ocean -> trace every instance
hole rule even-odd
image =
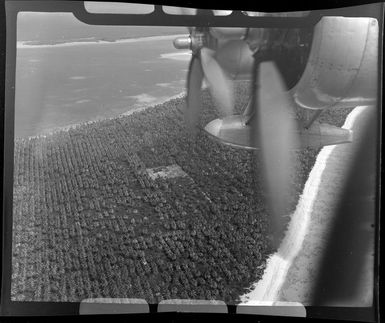
[[[56,129],[84,122],[113,117],[140,107],[157,104],[185,91],[187,71],[191,54],[187,51],[179,51],[174,48],[172,42],[177,33],[185,32],[183,28],[151,27],[115,27],[113,31],[110,26],[83,26],[70,17],[59,24],[61,30],[67,31],[68,35],[55,34],[54,19],[47,14],[50,19],[44,24],[31,24],[39,31],[53,29],[50,34],[33,33],[26,22],[33,22],[30,15],[19,20],[16,72],[15,121],[15,137],[28,137],[46,133]],[[76,40],[76,28],[81,32]],[[62,27],[65,23],[72,28]]]

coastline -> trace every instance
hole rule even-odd
[[[44,138],[52,135],[59,132],[67,132],[72,129],[75,129],[82,126],[92,124],[109,120],[117,119],[129,116],[135,113],[141,112],[148,109],[158,107],[156,106],[161,105],[169,101],[177,99],[183,99],[186,95],[186,91],[183,91],[175,95],[168,97],[165,99],[160,99],[154,102],[148,103],[150,104],[143,103],[136,107],[135,106],[131,109],[116,116],[110,117],[96,117],[95,119],[87,121],[71,124],[66,126],[58,127],[53,128],[45,130],[39,134],[32,136],[14,138],[17,140],[32,140],[40,138]]]
[[[95,45],[118,44],[131,43],[144,42],[164,40],[171,40],[177,37],[186,36],[187,32],[186,34],[164,35],[156,36],[140,37],[134,38],[120,39],[113,41],[100,40],[90,41],[81,41],[67,42],[55,44],[49,44],[29,45],[27,41],[17,41],[17,49],[53,48],[70,47],[84,45]]]
[[[59,133],[45,139],[21,142],[15,145],[13,212],[13,277],[11,287],[11,300],[22,301],[78,302],[87,298],[114,297],[142,298],[153,304],[165,299],[205,299],[220,298],[232,303],[237,303],[239,294],[259,273],[251,274],[250,270],[262,265],[270,250],[269,243],[264,234],[267,223],[259,194],[255,194],[255,178],[249,175],[254,156],[247,151],[233,149],[214,142],[204,135],[196,142],[186,133],[180,111],[185,105],[183,99],[168,100],[163,106],[109,121],[81,127],[70,133]],[[180,176],[154,180],[149,175],[149,170],[178,165],[189,177]],[[208,92],[203,91],[204,120],[215,116]],[[235,202],[238,208],[235,212],[231,205]],[[244,217],[235,216],[241,211]],[[252,244],[255,248],[245,247]]]
[[[357,144],[347,145],[334,145],[324,147],[318,155],[316,162],[309,176],[295,210],[291,217],[290,223],[285,236],[277,252],[269,257],[262,279],[252,284],[251,291],[241,296],[242,304],[251,306],[255,301],[286,302],[298,302],[305,306],[310,305],[312,284],[317,268],[318,260],[322,252],[322,247],[326,234],[330,229],[331,221],[336,204],[335,196],[338,195],[344,182],[347,166],[350,161],[351,154],[355,151]],[[355,108],[346,118],[343,128],[354,129],[357,142],[362,131],[362,120],[366,118],[367,107],[360,107]],[[363,306],[363,304],[371,304],[371,295],[368,293],[362,296],[361,303],[352,306]],[[368,285],[372,277],[367,277]],[[367,274],[370,276],[370,269]]]
[[[258,171],[250,177],[250,171],[256,162],[251,152],[218,144],[206,136],[200,136],[199,141],[194,140],[186,133],[180,111],[184,106],[183,93],[172,97],[182,97],[174,100],[170,97],[159,107],[152,102],[100,122],[90,120],[91,125],[82,127],[83,123],[72,126],[76,131],[58,133],[46,139],[31,141],[25,140],[15,145],[14,182],[14,202],[13,279],[11,287],[12,301],[51,301],[77,302],[87,298],[110,297],[124,297],[143,298],[152,303],[165,299],[185,298],[198,299],[220,298],[231,304],[238,304],[240,295],[252,284],[262,277],[267,258],[273,251],[265,234],[268,223],[263,200],[255,184],[260,181]],[[315,151],[307,150],[300,154],[301,169],[292,184],[298,198],[316,158]],[[150,170],[164,168],[170,169],[176,165],[190,177],[179,176],[155,181],[149,176]],[[208,91],[202,91],[202,124],[217,116]],[[244,86],[238,86],[236,94],[242,104],[247,98]],[[339,114],[335,112],[330,117],[332,122]],[[204,271],[195,264],[201,261]],[[170,279],[178,274],[181,280]]]

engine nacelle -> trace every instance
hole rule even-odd
[[[252,126],[248,123],[246,123],[247,117],[240,115],[235,115],[220,119],[216,119],[208,123],[204,129],[207,133],[217,140],[224,144],[245,149],[261,149],[257,146],[257,142],[253,139],[255,135]],[[322,146],[350,143],[353,141],[353,133],[351,130],[337,127],[326,123],[315,123],[308,129],[303,128],[297,130],[295,134],[299,140],[296,145],[288,148],[295,150],[310,147],[317,149],[324,147]]]
[[[216,53],[215,57],[218,62],[225,71],[230,79],[235,80],[247,80],[251,78],[251,74],[253,62],[252,52],[246,42],[238,37],[235,37],[238,33],[235,30],[231,35],[227,33],[224,35],[227,35],[225,39],[221,38],[217,38],[218,35],[215,36],[206,34],[206,38],[202,38],[202,34],[194,34],[189,36],[176,38],[173,42],[175,49],[189,49],[193,51],[196,51],[202,43],[201,39],[209,39],[214,37],[216,41],[215,45]],[[234,28],[228,28],[226,29],[233,30]],[[216,29],[225,29],[223,28],[213,28]],[[243,28],[236,28],[234,29],[245,29]]]
[[[224,27],[211,27],[210,30],[210,34],[217,39],[228,40],[237,40],[244,39],[246,34],[248,33],[248,28],[244,28]]]
[[[250,80],[252,75],[253,59],[253,53],[246,42],[240,39],[232,39],[234,40],[218,41],[218,47],[215,58],[221,66],[227,73],[228,77],[233,80]]]

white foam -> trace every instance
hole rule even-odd
[[[87,78],[84,76],[71,76],[73,77],[69,77],[69,79],[74,80],[82,80]]]
[[[92,101],[89,99],[80,99],[82,100],[78,100],[74,103],[76,104],[80,104],[90,102]]]
[[[156,101],[157,99],[157,98],[148,94],[144,93],[142,94],[131,96],[127,96],[127,98],[131,98],[137,100],[137,102],[141,104],[144,103],[152,103]]]
[[[181,61],[190,61],[191,57],[191,51],[187,51],[183,52],[178,51],[178,52],[165,53],[160,55],[161,58],[165,59],[169,59]]]
[[[157,83],[156,86],[162,87],[166,87],[167,88],[173,85],[171,84],[173,83]]]
[[[157,105],[162,104],[168,101],[173,99],[182,98],[186,96],[186,92],[184,91],[172,96],[168,96],[158,97],[157,98],[147,94],[142,94],[134,96],[129,96],[126,98],[132,98],[137,100],[137,103],[134,104],[134,109],[132,109],[128,111],[121,114],[121,115],[126,116],[131,114],[136,111],[141,111],[147,108],[156,106]]]

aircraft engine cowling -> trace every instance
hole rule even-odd
[[[248,44],[240,38],[240,35],[244,33],[244,28],[210,28],[210,33],[211,34],[206,34],[206,40],[213,42],[215,39],[215,45],[211,45],[215,48],[215,58],[219,64],[223,69],[228,77],[233,80],[251,80],[253,61],[252,52]],[[200,48],[200,42],[199,38],[203,35],[197,33],[184,37],[178,37],[173,42],[175,48],[180,49],[191,49],[193,52]],[[211,29],[227,29],[232,31],[232,34],[227,31],[224,35],[228,35],[225,37],[218,37],[217,33],[212,33]],[[242,29],[241,32],[237,29]],[[236,29],[239,31],[236,31],[232,29]]]
[[[253,54],[249,47],[247,43],[242,40],[238,39],[232,39],[234,40],[218,41],[218,48],[216,52],[216,59],[222,68],[226,71],[229,78],[233,80],[251,80],[253,61]]]
[[[249,28],[224,27],[211,27],[210,30],[210,34],[217,39],[228,40],[236,40],[243,39],[247,33]]]
[[[312,29],[291,29],[291,30],[275,28],[276,29],[254,28],[236,28],[210,27],[210,35],[217,39],[216,59],[223,69],[228,73],[228,77],[234,80],[251,80],[253,61],[253,52],[269,44],[273,45],[272,50],[274,57],[270,57],[276,61],[281,72],[289,89],[293,87],[298,81],[305,67],[310,48],[310,44],[312,32]]]

